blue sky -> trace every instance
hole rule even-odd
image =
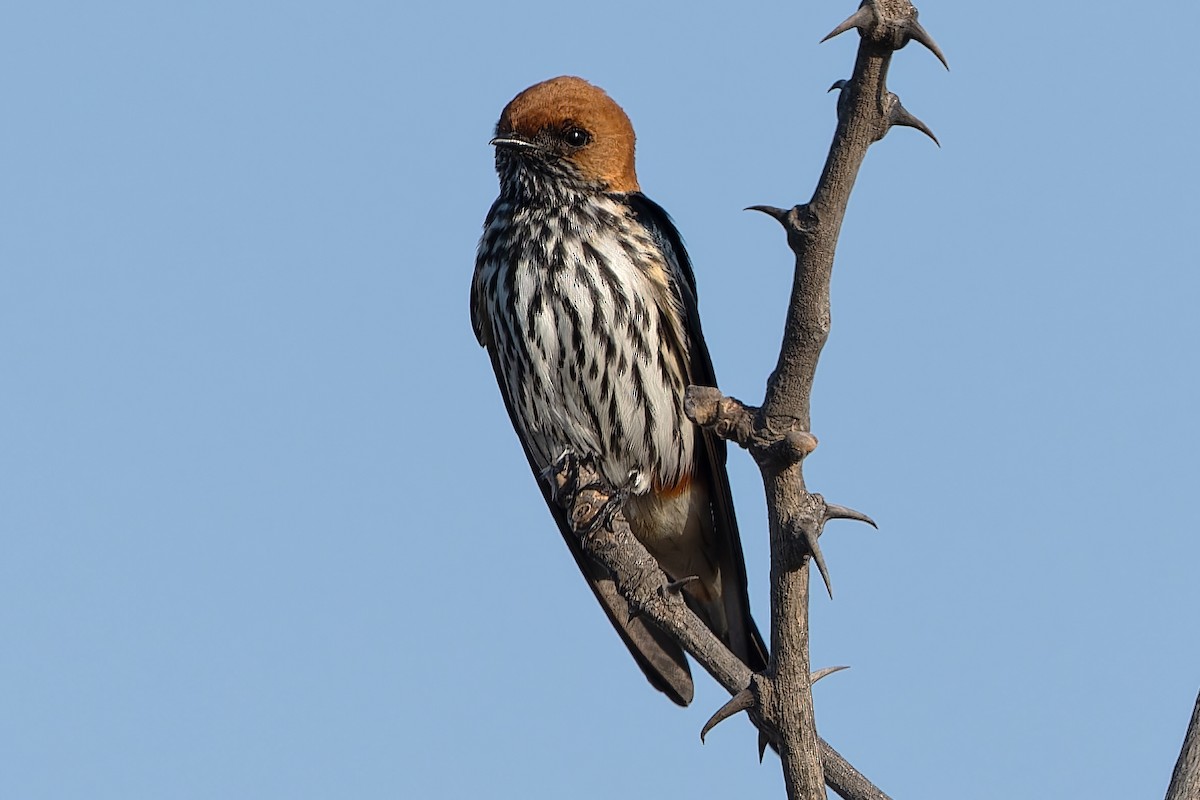
[[[854,36],[816,45],[854,3],[643,4],[243,2],[12,5],[0,36],[0,488],[1,796],[8,798],[423,797],[783,796],[777,764],[758,765],[749,724],[725,724],[701,747],[697,731],[724,695],[702,675],[693,707],[680,711],[646,685],[582,583],[538,496],[467,318],[467,293],[481,221],[497,190],[487,140],[500,108],[522,87],[557,74],[581,74],[609,90],[635,121],[642,188],[674,215],[694,258],[708,342],[725,392],[755,403],[777,355],[792,260],[776,224],[741,208],[808,199],[835,121],[828,86],[851,69]],[[942,148],[901,129],[871,150],[849,209],[834,277],[834,329],[819,370],[812,417],[821,446],[806,464],[811,488],[873,515],[881,531],[841,523],[823,540],[837,599],[813,598],[813,663],[852,665],[816,689],[819,731],[893,797],[1133,797],[1163,793],[1200,683],[1195,521],[1200,267],[1192,45],[1184,2],[980,5],[928,0],[919,6],[953,71],[915,47],[898,54],[889,85],[940,136]],[[757,617],[767,621],[767,552],[760,483],[748,457],[730,457]]]

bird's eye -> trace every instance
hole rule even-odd
[[[582,147],[589,143],[591,139],[590,133],[578,127],[567,130],[563,138],[567,144],[572,147]]]

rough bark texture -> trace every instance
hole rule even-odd
[[[821,178],[810,202],[787,211],[771,207],[755,207],[780,221],[797,260],[780,358],[769,380],[762,408],[741,414],[725,399],[725,409],[740,423],[714,427],[749,448],[762,472],[767,500],[771,543],[771,660],[765,673],[755,678],[757,704],[751,710],[780,752],[789,798],[822,798],[826,782],[812,704],[808,641],[809,560],[814,558],[832,594],[818,539],[827,520],[842,517],[869,520],[862,515],[826,503],[821,496],[807,492],[802,471],[803,458],[817,445],[811,431],[811,392],[818,361],[831,327],[830,286],[836,244],[853,185],[869,147],[897,123],[928,130],[905,110],[884,83],[892,53],[914,38],[941,56],[940,51],[917,21],[917,10],[906,0],[864,0],[858,11],[830,35],[857,28],[861,42],[851,79],[839,82],[838,124]],[[712,424],[712,414],[698,414],[694,421]],[[722,402],[718,397],[716,418],[720,419]]]
[[[569,454],[557,461],[548,478],[586,552],[611,572],[621,593],[639,613],[676,638],[690,655],[732,695],[755,686],[757,677],[725,646],[686,604],[678,592],[671,590],[665,575],[647,550],[633,535],[619,510],[619,496],[610,488],[600,483],[599,473],[590,461],[577,459]],[[823,740],[817,739],[820,757],[826,768],[826,779],[830,788],[847,800],[891,800]],[[753,710],[750,715],[757,725],[761,722]]]
[[[1165,800],[1200,800],[1200,695],[1198,695],[1177,763],[1176,763]]]
[[[771,655],[766,672],[754,674],[722,645],[668,585],[653,559],[632,535],[619,510],[619,496],[598,482],[593,465],[568,454],[553,467],[552,485],[586,551],[612,571],[619,590],[641,614],[669,633],[735,697],[707,723],[702,736],[718,722],[745,709],[760,730],[760,750],[770,743],[780,752],[788,798],[810,800],[824,799],[826,783],[846,800],[888,800],[885,796],[818,737],[812,704],[808,615],[810,559],[815,560],[828,589],[829,579],[817,540],[827,520],[842,518],[871,522],[865,515],[830,503],[806,489],[801,464],[818,443],[811,433],[810,397],[817,364],[830,329],[830,283],[836,243],[854,182],[869,146],[898,124],[917,128],[933,137],[921,122],[907,113],[884,83],[892,53],[914,39],[945,59],[917,20],[917,12],[908,0],[864,0],[857,11],[826,38],[854,29],[861,35],[853,76],[834,85],[840,89],[837,127],[820,181],[810,201],[789,210],[759,206],[783,225],[797,260],[782,347],[761,408],[749,407],[710,388],[690,387],[684,409],[693,421],[748,449],[763,474],[770,524],[771,564]]]
[[[907,111],[885,85],[892,54],[914,40],[926,47],[945,65],[944,55],[917,20],[917,11],[908,0],[863,0],[857,11],[825,38],[857,29],[861,40],[852,76],[833,85],[839,90],[837,127],[824,169],[810,202],[788,209],[754,206],[782,223],[795,256],[795,272],[780,357],[767,385],[762,408],[753,408],[707,387],[689,387],[684,409],[691,420],[746,448],[761,468],[768,507],[771,551],[771,654],[767,670],[755,675],[717,639],[666,580],[656,562],[632,534],[620,511],[621,497],[600,481],[594,465],[569,453],[560,458],[547,476],[586,552],[613,573],[618,589],[635,610],[673,636],[734,698],[714,714],[701,733],[701,739],[718,723],[745,710],[760,731],[760,755],[769,743],[780,753],[788,796],[794,800],[824,799],[826,784],[846,800],[890,800],[817,735],[810,684],[830,670],[810,672],[808,612],[810,560],[815,562],[832,596],[828,573],[817,540],[830,519],[853,519],[874,524],[866,515],[831,503],[806,490],[802,462],[818,445],[811,431],[811,392],[819,358],[831,328],[830,283],[837,241],[853,185],[869,147],[897,125],[915,128],[937,142],[930,129]],[[1200,800],[1200,701],[1198,697],[1166,797],[1170,800]]]

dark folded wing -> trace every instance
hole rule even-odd
[[[585,554],[576,536],[570,529],[563,510],[552,501],[549,486],[540,474],[547,465],[537,463],[527,445],[522,440],[522,448],[544,498],[565,541],[584,577],[613,625],[651,684],[680,705],[687,705],[693,697],[693,684],[685,653],[672,638],[644,619],[632,616],[630,605],[619,593],[609,573]],[[472,290],[471,305],[472,323],[479,341],[487,349],[506,409],[515,429],[519,431],[517,418],[491,342],[490,327],[484,316],[485,303],[478,294],[480,287],[476,286]]]
[[[722,576],[722,593],[730,626],[730,647],[752,670],[759,671],[767,666],[767,648],[750,614],[746,570],[726,468],[726,443],[705,430],[697,441],[699,451],[696,458],[699,469],[707,468],[716,532],[715,546]],[[684,313],[686,343],[682,343],[689,354],[688,379],[691,385],[717,387],[716,379],[699,320],[695,278],[691,262],[678,231],[668,214],[658,205],[640,193],[629,194],[627,200],[639,222],[649,231],[665,254],[671,274],[673,290]]]

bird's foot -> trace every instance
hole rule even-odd
[[[627,493],[612,487],[605,482],[592,456],[580,456],[568,448],[543,473],[543,477],[550,480],[553,501],[566,510],[575,531],[582,535],[588,535],[604,528],[611,528],[613,517],[623,506]]]

